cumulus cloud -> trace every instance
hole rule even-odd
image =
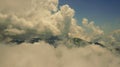
[[[114,41],[120,42],[120,37],[119,39],[120,35],[120,30],[116,30],[114,31],[113,31],[111,35],[112,39],[114,39]]]
[[[100,30],[100,27],[95,25],[93,21],[89,22],[88,19],[84,18],[83,19],[82,23],[86,33],[86,35],[89,35],[86,37],[89,37],[88,40],[94,40],[100,38],[98,37],[104,34],[104,32],[101,28]]]
[[[23,34],[21,35],[25,34],[23,35],[28,35],[29,32],[30,34],[29,36],[33,36],[31,34],[36,35],[38,35],[42,33],[40,32],[44,33],[46,31],[53,34],[57,34],[61,32],[52,24],[52,20],[50,18],[52,15],[52,11],[57,11],[58,0],[40,0],[42,1],[36,0],[24,0],[26,1],[20,0],[15,1],[13,0],[10,1],[8,0],[4,1],[0,1],[6,4],[0,4],[2,5],[1,8],[5,8],[3,9],[1,9],[0,14],[0,22],[1,36],[3,36],[3,35],[7,37],[11,35],[11,34],[8,33],[12,33],[12,37],[14,33],[17,36]],[[4,9],[7,9],[8,12],[4,12],[3,13]],[[22,10],[22,12],[18,12],[21,10]],[[22,4],[22,2],[24,3],[26,4]],[[10,6],[5,5],[7,4]],[[18,11],[15,10],[19,9],[18,10]],[[6,34],[7,31],[7,36]],[[20,6],[17,6],[18,5]],[[14,8],[15,7],[17,8]],[[28,9],[25,9],[26,8]]]
[[[68,36],[68,33],[72,35],[79,35],[79,32],[83,31],[82,30],[82,28],[76,24],[74,17],[74,12],[75,12],[71,7],[70,9],[69,5],[64,5],[60,7],[60,10],[57,9],[58,3],[58,1],[56,0],[45,0],[47,1],[43,0],[39,1],[38,0],[34,0],[30,2],[34,3],[30,5],[34,5],[34,8],[31,7],[31,9],[27,9],[27,11],[23,10],[25,11],[24,13],[20,12],[12,11],[15,12],[11,14],[7,14],[10,12],[2,13],[1,11],[0,17],[1,23],[0,21],[1,27],[1,31],[3,34],[0,35],[3,36],[4,33],[4,38],[5,37],[14,36],[14,37],[17,36],[22,37],[24,35],[26,39],[26,37],[25,35],[27,35],[27,37],[32,37],[32,36],[36,35],[38,36],[44,33],[51,35],[57,35]],[[52,6],[51,9],[49,8],[51,3]],[[70,30],[71,28],[72,30],[72,31]],[[27,5],[26,8],[28,7]],[[8,9],[11,10],[13,9]],[[7,36],[6,34],[7,31]],[[54,14],[53,12],[54,10]],[[25,13],[27,14],[24,14]],[[23,14],[25,15],[22,15]]]
[[[119,29],[114,31],[108,36],[110,37],[109,40],[110,40],[109,45],[110,43],[112,47],[118,49],[120,49],[120,30]]]

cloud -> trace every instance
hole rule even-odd
[[[86,35],[89,35],[86,37],[89,37],[88,40],[94,40],[99,38],[100,35],[101,37],[104,33],[105,32],[101,29],[100,28],[100,27],[95,25],[93,21],[89,22],[88,19],[85,18],[84,17],[82,22]]]
[[[44,33],[46,33],[46,35],[57,35],[68,36],[68,33],[74,35],[79,35],[79,32],[83,31],[82,30],[82,28],[76,24],[74,17],[74,12],[75,12],[71,7],[70,9],[69,5],[65,5],[61,6],[59,10],[57,9],[58,3],[58,1],[56,0],[49,0],[43,1],[45,0],[37,1],[39,0],[34,0],[30,2],[34,3],[30,5],[34,5],[34,8],[32,7],[23,13],[21,12],[12,11],[15,12],[11,14],[7,14],[10,12],[4,13],[0,12],[0,17],[1,31],[3,34],[0,35],[3,36],[4,33],[4,38],[5,37],[15,37],[19,38],[19,37],[24,39],[29,38],[34,36],[38,36]],[[8,10],[12,10],[12,6],[11,9]],[[52,7],[50,5],[51,3]],[[26,8],[28,7],[27,5]],[[26,15],[21,15],[24,14]],[[73,29],[72,31],[70,30]],[[25,2],[27,2],[26,0]],[[53,12],[54,10],[54,14]],[[74,30],[76,31],[73,31]]]
[[[120,62],[119,57],[116,56],[112,54],[107,50],[103,48],[102,48],[99,46],[92,46],[94,45],[84,47],[76,48],[70,48],[72,49],[66,48],[66,47],[62,45],[57,48],[53,48],[53,47],[46,43],[41,41],[42,42],[40,42],[33,44],[24,43],[18,46],[6,46],[1,44],[0,47],[0,66],[3,67],[25,67],[29,66],[30,67],[35,67],[37,66],[42,67],[40,66],[45,67],[81,67],[79,66],[85,67],[89,67],[87,66],[91,67],[95,66],[96,67],[107,67],[105,66],[114,67],[119,67],[120,64],[118,63]]]
[[[14,36],[19,36],[23,37],[20,35],[30,35],[27,37],[34,35],[38,35],[42,33],[47,31],[48,32],[53,34],[54,35],[61,32],[52,24],[51,15],[52,17],[52,11],[57,11],[58,1],[59,0],[40,0],[42,1],[36,0],[24,0],[26,1],[20,0],[15,1],[13,0],[10,1],[8,0],[4,1],[0,1],[6,4],[0,4],[2,5],[1,8],[4,8],[0,10],[0,22],[1,36],[8,37],[12,35],[12,37],[14,33],[16,35]],[[2,12],[5,10],[3,9],[7,9],[7,12]],[[6,5],[7,3],[8,5],[8,6]],[[19,9],[18,10],[18,11],[15,10]],[[7,36],[6,34],[7,31]],[[22,13],[21,11],[22,9]],[[25,9],[26,8],[28,9]]]
[[[120,35],[120,30],[119,29],[114,31],[109,35],[111,41],[110,44],[111,44],[113,48],[117,48],[120,49],[120,37],[119,39]]]
[[[118,42],[120,42],[120,37],[119,39],[120,35],[120,30],[119,29],[114,31],[113,32],[111,35],[112,39],[113,39]]]

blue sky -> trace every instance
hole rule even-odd
[[[112,30],[120,29],[120,0],[59,0],[59,4],[60,6],[66,4],[67,4],[72,8],[75,10],[76,14],[75,13],[75,18],[76,18],[79,24],[81,24],[82,18],[86,18],[90,20],[88,21],[94,21],[96,25],[100,26],[104,31],[109,32],[114,31]]]

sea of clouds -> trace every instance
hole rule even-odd
[[[84,18],[83,19],[82,24],[81,26],[77,24],[77,20],[74,17],[75,11],[68,5],[58,6],[59,2],[58,0],[0,0],[0,67],[119,67],[120,65],[120,58],[119,53],[112,51],[109,50],[96,45],[90,45],[83,47],[76,48],[76,47],[71,48],[67,48],[67,47],[63,45],[66,43],[62,43],[56,48],[55,48],[49,44],[43,41],[38,42],[33,44],[27,43],[23,43],[19,45],[9,45],[9,43],[6,43],[13,39],[30,39],[34,37],[38,37],[42,35],[46,37],[51,36],[61,36],[63,37],[68,36],[72,38],[76,37],[88,41],[95,41],[99,42],[103,44],[111,50],[117,47],[120,47],[120,31],[119,29],[114,31],[109,35],[105,35],[104,31],[98,26],[95,25],[94,21],[89,21],[88,19]]]

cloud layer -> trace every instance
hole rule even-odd
[[[24,43],[18,46],[6,46],[4,45],[0,46],[0,66],[3,67],[81,67],[79,66],[85,67],[89,67],[87,66],[91,67],[95,66],[96,67],[119,67],[120,64],[118,63],[120,62],[119,57],[118,57],[114,55],[109,51],[105,49],[100,47],[101,46],[89,46],[78,48],[70,48],[72,49],[67,48],[64,46],[62,46],[62,45],[57,48],[54,48],[52,47],[48,44],[44,42],[38,42],[40,43],[30,44]]]

